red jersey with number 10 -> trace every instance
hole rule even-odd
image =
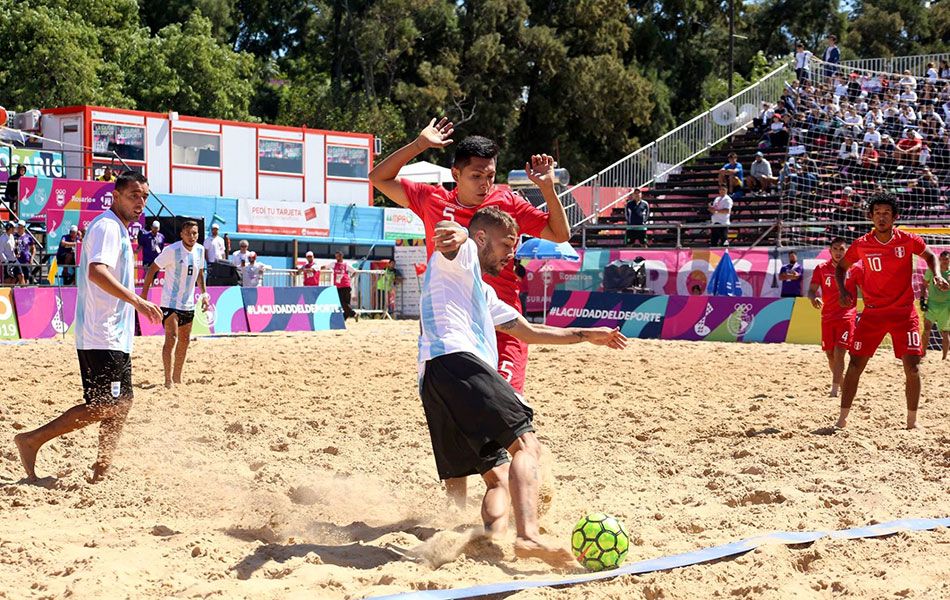
[[[849,248],[844,258],[850,264],[861,262],[864,268],[864,277],[863,294],[866,307],[874,309],[887,308],[908,308],[912,306],[915,299],[912,283],[914,263],[913,255],[921,255],[926,249],[926,244],[920,236],[894,228],[892,238],[885,243],[878,240],[873,231],[856,240]]]
[[[454,221],[466,228],[477,210],[493,205],[513,217],[519,227],[519,233],[539,237],[548,222],[549,215],[533,206],[520,196],[507,189],[495,187],[486,197],[483,203],[477,206],[464,206],[458,200],[457,189],[449,191],[442,187],[401,179],[402,186],[409,200],[409,208],[424,221],[425,227],[427,257],[431,257],[434,250],[433,243],[435,225],[441,221],[448,220]],[[520,310],[520,304],[518,294],[518,278],[514,271],[514,261],[510,261],[498,277],[483,273],[483,280],[491,286],[503,302]]]
[[[860,283],[863,268],[859,265],[852,266],[847,273],[844,285],[853,298],[849,307],[842,307],[839,301],[839,292],[835,274],[836,266],[829,260],[815,267],[812,276],[812,281],[818,283],[821,291],[822,305],[821,315],[823,320],[853,319],[856,314],[857,287]]]

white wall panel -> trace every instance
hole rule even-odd
[[[324,141],[324,136],[320,134],[306,134],[305,139],[305,165],[306,187],[306,202],[321,203],[326,203],[324,183],[326,164]]]
[[[278,201],[303,202],[303,180],[298,177],[286,177],[266,175],[259,175],[259,192],[258,199],[265,201]]]
[[[176,194],[206,196],[216,196],[220,195],[220,176],[219,171],[173,168],[173,187],[172,192]]]
[[[171,174],[170,167],[170,151],[169,120],[162,118],[148,117],[146,121],[146,137],[147,175],[151,190],[157,193],[170,193]]]
[[[92,121],[105,121],[113,123],[120,123],[140,125],[144,125],[145,121],[145,117],[140,115],[131,115],[106,111],[100,111],[94,110],[91,111]]]
[[[338,180],[329,180],[327,183],[327,203],[332,204],[339,204],[346,205],[355,204],[359,206],[366,206],[368,202],[369,182],[362,182]]]
[[[241,198],[256,198],[258,194],[255,180],[257,168],[257,156],[255,128],[230,126],[225,125],[222,129],[222,164],[224,177],[223,196]]]

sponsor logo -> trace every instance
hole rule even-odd
[[[108,209],[112,207],[113,201],[113,196],[111,192],[106,192],[103,196],[102,203],[103,209]]]
[[[111,384],[111,394],[113,398],[118,398],[121,392],[121,381],[112,381]]]
[[[856,341],[854,344],[854,350],[859,351],[861,350],[863,344],[859,341]]]
[[[738,336],[744,335],[753,325],[755,319],[752,313],[753,308],[751,304],[745,304],[739,303],[734,306],[734,311],[730,316],[726,323],[728,331],[733,335]]]
[[[55,191],[55,201],[58,207],[64,206],[66,202],[66,190],[63,188],[57,188]]]

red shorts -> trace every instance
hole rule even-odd
[[[514,389],[518,394],[523,396],[528,355],[528,344],[505,333],[496,331],[496,337],[499,357],[498,372]]]
[[[823,319],[821,325],[821,344],[822,350],[826,352],[836,347],[848,349],[855,330],[855,319],[839,318],[837,319]]]
[[[914,355],[918,356],[922,355],[919,316],[912,304],[910,307],[878,309],[866,308],[858,321],[852,338],[851,353],[856,356],[869,357],[873,355],[886,334],[890,333],[894,350],[895,357],[901,358],[905,355]]]

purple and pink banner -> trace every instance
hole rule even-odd
[[[59,210],[82,211],[88,210],[101,212],[110,208],[113,200],[114,183],[85,180],[22,177],[19,183],[19,204],[21,217],[26,219],[45,215],[47,210]]]
[[[202,310],[199,298],[200,290],[195,290],[196,304],[195,316],[192,327],[192,335],[198,336],[237,333],[245,333],[249,331],[244,309],[243,298],[240,287],[208,287],[207,291],[210,298],[208,311]],[[141,335],[164,335],[164,324],[154,324],[138,315]],[[161,286],[154,286],[149,289],[148,300],[160,306],[162,290]],[[142,293],[140,288],[137,292]]]

